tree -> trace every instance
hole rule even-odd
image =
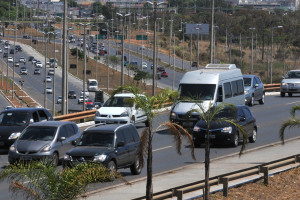
[[[240,125],[236,123],[236,119],[228,118],[220,118],[216,117],[225,109],[223,108],[229,108],[231,111],[231,113],[236,113],[236,108],[235,106],[231,104],[227,104],[223,103],[216,106],[213,105],[215,104],[210,103],[207,109],[202,106],[201,102],[196,102],[194,107],[196,107],[195,109],[191,109],[191,110],[187,112],[186,117],[190,117],[192,113],[196,113],[200,114],[202,120],[205,121],[206,127],[205,151],[205,191],[204,198],[207,200],[209,199],[209,178],[210,156],[210,128],[212,124],[212,123],[221,122],[226,122],[233,125],[237,127],[238,131],[240,131],[243,135],[243,144],[241,148],[240,155],[241,155],[245,148],[245,146],[247,142],[247,134],[244,129]]]
[[[2,181],[6,179],[11,182],[10,189],[13,194],[22,193],[26,199],[51,200],[67,200],[76,199],[81,194],[85,193],[89,183],[111,181],[112,175],[115,176],[120,177],[120,175],[110,171],[105,167],[98,163],[83,163],[79,164],[73,168],[66,168],[62,170],[57,170],[56,166],[54,166],[50,160],[43,160],[41,161],[37,161],[26,163],[21,162],[17,164],[8,166],[0,172],[0,180]]]
[[[300,105],[295,105],[297,106],[293,106],[290,111],[291,118],[285,121],[281,126],[280,131],[279,129],[279,134],[282,144],[284,144],[284,132],[286,128],[300,127],[300,119],[295,117],[295,115],[296,111],[300,110]]]
[[[139,96],[140,92],[137,87],[129,86],[118,87],[112,94],[112,98],[116,94],[122,91],[127,91],[132,92],[135,96],[134,100],[136,107],[142,109],[145,113],[147,117],[149,126],[145,128],[142,132],[140,138],[142,139],[138,148],[138,154],[140,166],[143,167],[144,165],[144,158],[148,159],[147,160],[147,174],[146,195],[146,199],[149,200],[153,198],[152,175],[152,139],[157,130],[153,131],[152,123],[153,119],[156,114],[158,109],[162,107],[164,103],[174,99],[177,95],[177,92],[172,91],[169,89],[164,90],[159,94],[151,97],[147,95],[143,96]],[[181,154],[181,150],[182,140],[184,136],[187,140],[192,148],[190,148],[192,157],[195,161],[194,147],[191,135],[181,126],[177,124],[170,122],[164,122],[156,129],[158,129],[162,126],[166,126],[169,128],[168,131],[174,138],[176,145],[177,154]]]

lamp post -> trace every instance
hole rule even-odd
[[[54,37],[54,67],[53,82],[53,86],[52,84],[53,90],[52,109],[52,115],[55,116],[55,76],[56,60],[56,33],[54,32],[49,32],[50,35],[51,33]]]
[[[121,64],[121,86],[125,85],[124,84],[124,38],[125,34],[124,34],[125,18],[126,16],[130,16],[130,13],[125,14],[117,13],[116,14],[118,15],[123,19],[122,24],[122,50],[121,55],[122,53]]]
[[[185,22],[181,22],[181,30],[178,30],[182,32],[182,71],[184,68],[184,29],[183,24],[184,26]]]
[[[65,113],[66,115],[68,111],[67,102],[67,75],[68,77],[67,71],[68,73],[67,66],[67,0],[64,0],[63,15],[63,28],[62,49],[63,47],[62,52],[62,74],[62,107],[61,112],[64,116]]]
[[[16,47],[17,32],[17,24],[14,30],[14,37],[15,35],[14,40],[14,49],[13,64],[13,69],[12,84],[12,99],[14,99],[14,87],[15,71],[15,61],[16,57],[15,59],[16,50],[15,45]]]
[[[108,22],[106,22],[107,30],[107,38],[108,44],[107,59],[107,92],[109,92],[109,61],[110,57],[109,59],[110,53],[110,46],[109,37],[109,33]]]
[[[197,24],[197,29],[196,27],[197,33],[197,49],[196,53],[197,65],[197,70],[199,66],[199,32],[201,24]]]
[[[255,28],[249,28],[249,31],[250,29],[252,33],[251,42],[251,74],[253,74],[253,30],[254,32]]]
[[[284,28],[282,27],[284,26],[275,26],[277,27],[272,27],[271,32],[271,70],[270,74],[271,72],[270,81],[271,85],[272,83],[272,79],[273,67],[272,63],[273,55],[273,33],[274,29]]]

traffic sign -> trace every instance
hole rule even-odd
[[[136,40],[147,40],[147,35],[136,35]]]
[[[114,38],[120,40],[122,40],[122,36],[124,35],[114,35]],[[124,36],[124,39],[126,39],[126,36]]]

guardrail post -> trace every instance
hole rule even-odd
[[[225,177],[223,177],[220,179],[222,184],[223,184],[223,196],[227,197],[228,195],[228,190],[229,178]]]
[[[175,189],[174,194],[177,198],[177,200],[183,200],[183,190],[177,189]]]
[[[269,184],[269,167],[261,167],[261,172],[264,173],[264,184],[267,185]]]

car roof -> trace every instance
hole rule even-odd
[[[30,125],[31,126],[42,126],[40,127],[48,126],[52,126],[59,127],[66,124],[75,124],[74,122],[64,121],[43,121],[41,122],[36,122]]]
[[[101,131],[110,132],[114,132],[118,129],[122,127],[130,126],[134,126],[131,124],[101,124],[99,125],[98,125],[94,127],[87,128],[85,131]]]

